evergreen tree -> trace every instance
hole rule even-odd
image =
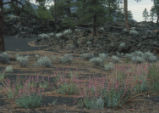
[[[119,0],[105,0],[105,4],[107,13],[110,21],[113,19],[113,14],[117,11],[115,10],[119,10]]]
[[[147,9],[145,8],[143,12],[143,16],[145,21],[147,21],[149,16]]]
[[[157,23],[159,23],[159,0],[153,0],[154,4],[154,11],[155,9],[154,13],[155,11],[157,18]]]
[[[150,21],[154,22],[154,18],[156,17],[156,12],[154,7],[152,7],[150,11]]]
[[[89,24],[88,23],[92,25],[93,31],[93,36],[96,36],[97,31],[97,27],[104,23],[106,15],[105,8],[104,4],[105,0],[79,0],[78,3],[78,15],[79,13],[78,17],[80,17],[80,23],[85,23]]]
[[[128,0],[124,0],[124,11],[125,21],[125,25],[127,29],[129,29],[128,18]],[[140,0],[134,0],[137,2],[142,1]]]
[[[0,51],[4,51],[5,50],[4,45],[3,31],[3,2],[4,1],[0,0]]]
[[[59,23],[59,22],[63,25],[61,26],[66,28],[67,27],[73,29],[74,29],[74,28],[76,24],[76,22],[74,16],[71,11],[71,7],[73,7],[72,2],[73,1],[67,0],[57,0],[56,3],[55,1],[53,6],[51,6],[50,10],[52,13],[52,14],[54,17],[55,24]],[[56,29],[58,29],[57,27],[56,25]]]
[[[127,29],[129,29],[128,20],[128,0],[124,0],[124,8],[125,20],[125,25]]]

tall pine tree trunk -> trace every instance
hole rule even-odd
[[[157,12],[157,23],[159,23],[159,12]]]
[[[66,12],[69,18],[71,15],[71,11],[70,7],[71,1],[69,0],[66,1],[67,5]]]
[[[96,13],[93,18],[93,36],[96,36],[97,32],[96,24],[97,20],[97,18]]]
[[[129,29],[128,20],[128,0],[124,0],[124,8],[125,20],[125,26],[128,30]]]
[[[3,0],[0,0],[0,51],[5,51],[4,44],[3,31]]]
[[[108,2],[109,13],[109,17],[111,17],[111,5],[110,1],[108,1],[109,3]]]
[[[156,22],[158,25],[159,21],[159,17],[157,15],[157,20]]]
[[[56,9],[56,5],[57,1],[55,0],[54,1],[54,18],[55,30],[55,34],[57,30],[56,23],[57,25],[57,18]]]

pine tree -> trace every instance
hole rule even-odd
[[[154,21],[154,17],[156,17],[156,12],[154,7],[152,7],[150,11],[150,19],[153,23]]]
[[[97,32],[97,27],[104,23],[106,14],[105,9],[104,2],[106,1],[102,0],[79,0],[78,11],[78,15],[80,18],[80,23],[88,23],[86,24],[90,23],[92,26],[93,32],[93,36],[96,36]]]
[[[127,29],[129,29],[128,18],[128,0],[124,0],[124,8],[125,20],[125,25]],[[142,1],[140,0],[134,0],[137,2]]]
[[[119,8],[119,0],[105,0],[106,11],[108,16],[108,20],[111,21],[113,20],[113,15]]]
[[[75,19],[72,13],[71,14],[72,1],[68,0],[54,0],[54,5],[50,8],[50,12],[51,10],[53,17],[54,15],[54,19],[55,25],[60,22],[62,25],[62,27],[67,28],[74,29],[75,25],[76,24]],[[57,25],[56,28],[57,30]]]
[[[124,8],[125,20],[125,25],[127,29],[129,29],[128,20],[128,0],[124,0]]]
[[[4,44],[3,31],[3,2],[4,1],[0,0],[0,51],[4,51],[5,49]]]
[[[145,8],[143,12],[143,16],[145,21],[147,21],[149,16],[147,9]]]
[[[153,0],[154,4],[154,11],[155,9],[154,13],[155,11],[157,18],[157,23],[159,23],[159,0]]]

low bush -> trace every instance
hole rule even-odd
[[[57,57],[53,55],[53,56],[50,57],[50,59],[51,59],[53,63],[57,61],[59,59]]]
[[[140,56],[132,56],[131,59],[132,62],[137,63],[142,63],[146,60],[142,57]]]
[[[31,77],[25,80],[21,80],[19,77],[15,82],[11,82],[9,79],[5,79],[2,83],[3,83],[3,89],[5,93],[8,97],[10,99],[14,99],[16,104],[20,107],[29,108],[37,107],[41,105],[42,99],[42,91],[44,91],[46,87],[41,87],[41,84],[46,82],[43,78],[39,78],[38,76],[36,77]]]
[[[126,101],[126,100],[128,97],[127,98],[126,93],[123,88],[115,89],[116,88],[112,88],[108,90],[105,90],[104,93],[104,100],[107,107],[119,107],[123,105]]]
[[[16,59],[20,64],[22,67],[26,67],[28,64],[29,60],[29,56],[21,56],[17,55]]]
[[[103,109],[104,107],[104,101],[101,97],[99,98],[84,98],[82,102],[81,101],[82,106],[87,108],[88,109]]]
[[[126,43],[125,42],[121,42],[119,46],[120,49],[121,47],[121,49],[125,47],[126,47]]]
[[[109,71],[113,70],[114,68],[114,64],[110,62],[110,63],[104,65],[104,70]]]
[[[49,38],[49,35],[44,33],[37,35],[41,38]]]
[[[145,60],[149,62],[153,62],[157,61],[157,57],[152,53],[148,51],[149,52],[145,52],[144,55]]]
[[[149,89],[154,92],[159,92],[159,74],[158,76],[159,72],[159,66],[158,66],[154,64],[150,66],[149,69],[148,75],[149,85]]]
[[[112,56],[111,59],[112,57],[112,62],[117,63],[120,61],[120,58],[116,56]]]
[[[72,63],[73,56],[70,54],[65,54],[64,56],[60,58],[60,62],[63,63]]]
[[[14,72],[13,71],[13,67],[10,65],[11,66],[7,66],[5,69],[5,72],[10,73]]]
[[[5,73],[0,72],[0,81],[4,80],[4,79],[6,75]]]
[[[21,107],[24,108],[32,108],[39,107],[40,106],[42,102],[42,98],[41,95],[34,94],[32,95],[26,96],[22,96],[16,99],[16,104]]]
[[[0,63],[7,64],[11,63],[10,62],[10,59],[8,53],[6,52],[4,52],[0,54]]]
[[[36,53],[35,57],[38,58],[41,56],[37,54]]]
[[[96,66],[102,66],[103,64],[103,59],[99,57],[93,57],[95,58],[90,58],[92,59],[88,60]]]
[[[76,94],[80,93],[79,92],[79,90],[77,84],[73,83],[65,83],[61,84],[58,90],[58,93],[63,94],[71,95]]]
[[[116,73],[116,77],[111,80],[106,81],[105,84],[102,94],[102,95],[104,98],[105,105],[108,107],[120,107],[127,102],[128,99],[131,93],[129,83],[127,82],[128,78],[124,75],[126,74],[117,71]]]
[[[86,60],[88,60],[94,57],[94,54],[92,53],[84,53],[79,56]]]
[[[99,56],[99,58],[103,59],[103,60],[107,58],[109,56],[105,53],[101,53],[97,56]]]
[[[45,56],[38,58],[38,61],[37,59],[36,65],[41,66],[47,67],[51,67],[52,66],[51,59],[50,61],[49,57]]]
[[[133,52],[129,54],[126,55],[127,58],[131,59],[132,62],[137,63],[142,63],[146,61],[149,62],[153,62],[157,61],[157,57],[152,53],[148,51],[149,52],[136,51],[134,52]]]

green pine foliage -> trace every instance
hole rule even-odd
[[[104,5],[102,4],[104,4],[104,0],[91,0],[83,1],[85,0],[80,0],[78,3],[78,16],[81,17],[79,23],[81,24],[85,23],[89,23],[89,21],[91,25],[93,23],[93,19],[95,15],[97,19],[97,25],[99,25],[103,23],[105,19],[105,14],[106,14]]]

